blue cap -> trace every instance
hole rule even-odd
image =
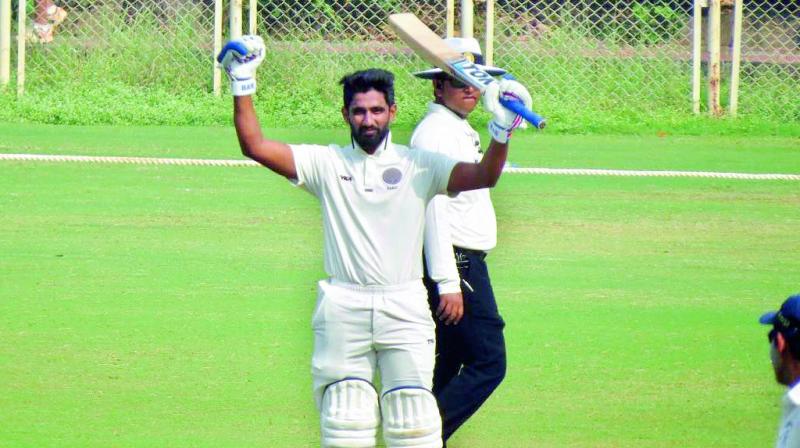
[[[786,298],[779,311],[771,311],[764,314],[759,318],[759,323],[766,325],[772,325],[777,329],[781,330],[786,329],[800,329],[800,293]]]

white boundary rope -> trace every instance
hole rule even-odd
[[[648,177],[679,177],[754,180],[779,180],[800,181],[800,174],[741,173],[690,171],[626,170],[594,169],[523,168],[518,167],[506,167],[503,172],[511,174],[595,176]],[[46,155],[38,154],[0,154],[0,161],[53,162],[98,163],[150,165],[220,166],[239,167],[252,167],[261,165],[253,161],[249,160],[202,159],[133,157],[95,156]]]
[[[12,161],[45,162],[65,162],[88,163],[126,164],[147,165],[176,165],[199,166],[260,166],[256,162],[249,160],[200,159],[174,158],[129,157],[103,156],[81,156],[59,155],[25,154],[0,154],[0,160]]]
[[[681,177],[704,178],[734,179],[745,180],[800,180],[800,174],[747,173],[710,172],[696,171],[624,170],[596,169],[565,169],[543,168],[506,168],[503,172],[513,173],[551,175],[605,176],[640,177]]]

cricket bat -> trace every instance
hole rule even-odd
[[[461,54],[454,51],[435,33],[412,13],[397,13],[389,16],[389,23],[403,41],[425,60],[448,74],[477,89],[483,93],[488,85],[497,81],[489,74],[470,61]],[[507,100],[501,99],[500,103],[505,107],[520,115],[538,129],[544,128],[546,123],[542,117],[526,108],[523,102],[515,100]]]

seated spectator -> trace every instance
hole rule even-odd
[[[36,0],[36,16],[32,28],[28,34],[29,41],[36,43],[41,43],[45,44],[53,41],[56,27],[62,23],[67,18],[67,12],[62,8],[58,6],[51,0]]]

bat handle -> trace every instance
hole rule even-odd
[[[501,98],[499,103],[503,106],[521,116],[535,127],[538,129],[542,129],[546,126],[546,122],[544,118],[530,110],[526,108],[523,102],[518,100],[510,100]]]
[[[505,107],[521,116],[533,125],[538,129],[543,129],[546,125],[546,121],[544,118],[525,107],[524,103],[518,100],[509,100],[500,98],[500,104]],[[517,80],[514,76],[507,72],[503,77],[504,79]]]

